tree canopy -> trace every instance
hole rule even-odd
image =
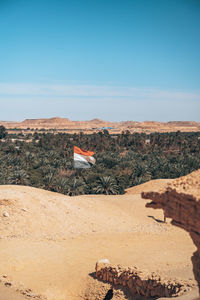
[[[19,131],[18,133],[8,134],[4,140],[0,142],[0,184],[17,184],[28,185],[62,193],[72,196],[82,194],[93,194],[97,193],[108,194],[123,194],[126,188],[143,183],[152,179],[165,178],[174,178],[182,176],[200,168],[200,133],[196,132],[188,133],[175,132],[169,133],[153,133],[148,135],[143,133],[136,133],[132,134],[127,131],[120,134],[110,134],[106,131],[90,134],[83,134],[53,133],[39,132],[24,134]],[[95,152],[96,165],[89,169],[74,169],[73,164],[73,145]]]
[[[5,127],[1,125],[0,128],[0,139],[7,137],[6,136],[6,128]]]

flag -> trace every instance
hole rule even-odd
[[[93,165],[95,164],[95,160],[93,156],[94,154],[94,152],[90,151],[86,151],[81,149],[76,146],[74,146],[74,167],[77,168],[89,168]]]

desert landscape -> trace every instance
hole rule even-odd
[[[0,1],[0,58],[0,290],[0,300],[161,300],[175,298],[179,300],[200,300],[200,71],[200,0],[173,1],[147,0],[84,0]]]
[[[53,300],[77,299],[99,300],[104,298],[109,289],[113,286],[113,299],[143,299],[141,295],[132,295],[127,287],[112,284],[101,280],[97,280],[95,274],[95,265],[98,260],[104,258],[108,259],[112,265],[120,265],[124,267],[137,267],[139,271],[149,274],[153,272],[164,279],[180,282],[184,285],[184,295],[179,299],[198,299],[197,284],[194,277],[191,256],[196,249],[195,245],[187,232],[172,225],[169,218],[164,224],[162,210],[154,210],[145,207],[149,201],[142,198],[141,193],[163,191],[173,184],[173,180],[164,179],[153,181],[128,189],[125,195],[86,195],[71,197],[30,187],[20,186],[0,186],[0,262],[1,266],[0,279],[0,300],[42,299]],[[192,187],[188,186],[187,188],[192,192]],[[195,193],[199,193],[198,188]]]
[[[93,119],[89,121],[72,121],[67,118],[53,117],[54,118],[32,119],[27,119],[21,122],[0,121],[0,124],[8,129],[35,129],[43,129],[57,131],[67,130],[71,133],[76,133],[80,132],[89,133],[95,132],[100,130],[107,129],[111,133],[120,133],[123,131],[129,130],[132,133],[137,132],[141,133],[164,132],[174,132],[178,131],[185,132],[195,132],[200,131],[200,123],[192,121],[182,121],[160,122],[151,121],[139,122],[132,121],[116,122],[110,122],[98,119]]]
[[[46,132],[34,132],[31,138],[19,132],[10,132],[2,125],[0,139],[0,273],[0,300],[20,300],[34,298],[44,300],[107,300],[112,299],[125,300],[160,299],[174,297],[184,300],[194,300],[199,298],[198,289],[200,278],[198,269],[199,263],[199,197],[200,193],[199,182],[199,132],[184,132],[154,133],[150,135],[142,133],[124,133],[113,135],[104,130],[90,134],[84,133],[77,134]],[[96,163],[87,169],[76,169],[73,163],[73,149],[79,149],[83,157],[85,152],[95,156]],[[112,297],[108,298],[110,292]]]

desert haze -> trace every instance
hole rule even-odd
[[[187,132],[195,132],[200,131],[200,123],[192,121],[180,121],[162,122],[150,121],[138,122],[132,121],[114,122],[104,121],[99,119],[95,119],[88,121],[72,121],[67,118],[54,117],[54,118],[31,119],[27,119],[21,122],[0,121],[0,125],[2,125],[9,129],[19,128],[24,129],[30,128],[31,129],[55,129],[60,130],[64,129],[74,132],[84,131],[89,133],[94,131],[104,129],[108,129],[110,132],[117,133],[128,130],[132,133],[137,132],[151,133],[152,132],[172,132],[176,131]]]

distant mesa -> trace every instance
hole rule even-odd
[[[54,118],[50,118],[34,119],[26,119],[22,122],[20,123],[25,124],[50,124],[55,123],[59,125],[60,124],[64,124],[69,122],[71,121],[67,118],[53,117]]]
[[[194,121],[169,121],[171,122],[167,122],[167,124],[171,125],[174,126],[172,125],[177,126],[187,126],[185,127],[190,126],[196,126],[198,123]]]
[[[142,123],[147,124],[160,124],[160,122],[156,121],[145,121]]]
[[[91,133],[97,131],[108,129],[112,133],[117,134],[122,132],[128,130],[132,133],[138,132],[139,133],[145,133],[149,134],[155,132],[175,132],[179,131],[184,132],[200,132],[200,123],[192,121],[173,121],[167,122],[147,121],[141,122],[131,121],[127,121],[115,122],[107,121],[96,118],[91,120],[79,121],[73,121],[67,118],[62,118],[57,116],[51,118],[29,119],[25,119],[24,121],[20,122],[0,121],[0,125],[4,126],[8,129],[27,129],[27,128],[36,130],[45,129],[66,130],[75,133],[83,132],[87,133]]]
[[[103,123],[107,122],[100,119],[96,118],[93,119],[88,122],[95,123],[99,123],[97,124],[101,123]]]

